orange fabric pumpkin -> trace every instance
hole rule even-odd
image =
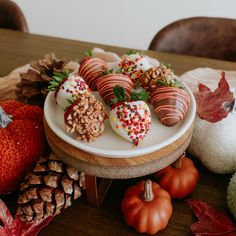
[[[171,216],[172,212],[172,208],[171,199],[168,193],[163,189],[156,183],[149,180],[138,183],[128,188],[122,201],[121,207],[126,223],[130,226],[136,229],[137,232],[142,233],[154,234],[166,227]]]
[[[192,160],[183,155],[183,156],[178,159],[175,163],[168,167],[154,174],[154,176],[157,180],[161,187],[167,191],[173,199],[174,198],[178,198],[180,199],[185,197],[194,191],[195,188],[197,184],[199,178],[199,174],[192,161]]]
[[[39,156],[44,154],[46,147],[46,142],[43,125],[43,111],[40,107],[27,105],[23,103],[13,100],[7,100],[9,101],[0,102],[0,194],[5,194],[14,191],[21,180],[37,160]]]

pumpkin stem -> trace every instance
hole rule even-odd
[[[6,128],[10,122],[12,122],[11,116],[6,113],[0,105],[0,128]]]
[[[173,167],[177,169],[180,169],[182,166],[182,160],[185,156],[185,152],[183,155],[172,164],[172,168]]]
[[[150,180],[146,180],[144,183],[144,191],[142,196],[144,201],[152,201],[154,197],[154,195],[152,189],[152,181]]]

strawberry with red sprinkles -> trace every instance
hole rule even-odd
[[[144,72],[150,68],[151,66],[145,55],[141,54],[142,53],[137,53],[131,50],[131,51],[126,53],[122,58],[121,62],[119,63],[120,73],[124,74],[130,77],[133,83],[137,83],[136,82]]]
[[[63,72],[55,73],[52,79],[52,81],[50,81],[50,86],[47,88],[52,91],[55,91],[54,95],[56,100],[56,103],[63,109],[68,108],[66,107],[70,106],[70,101],[75,99],[75,98],[83,95],[84,94],[89,94],[90,92],[89,88],[87,84],[82,77],[74,73],[69,74],[69,72],[65,71],[67,72]]]
[[[132,98],[138,97],[131,94],[131,100],[127,101],[125,97],[125,92],[123,88],[119,86],[115,86],[114,91],[115,99],[113,100],[115,104],[113,105],[109,115],[110,124],[113,130],[119,135],[126,140],[132,143],[137,146],[141,141],[143,141],[151,127],[151,114],[148,106],[146,102],[141,100],[133,101],[132,102]]]

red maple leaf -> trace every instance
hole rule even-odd
[[[225,212],[216,210],[206,203],[202,201],[192,199],[188,199],[190,200],[187,200],[188,205],[189,205],[198,219],[199,221],[195,223],[190,226],[192,233],[196,236],[201,236],[205,235],[210,236],[236,236],[236,227],[235,225]]]
[[[225,74],[226,73],[222,72],[221,77],[221,79],[218,85],[218,87],[215,91],[211,91],[208,87],[201,83],[197,86],[199,87],[199,92],[194,94],[196,95],[195,96],[197,104],[197,112],[200,118],[213,123],[217,122],[227,117],[228,113],[230,112],[232,108],[231,109],[234,99],[234,97],[232,92],[230,92],[230,88],[225,78]]]
[[[49,222],[54,218],[52,217],[48,217],[43,219],[36,222],[29,223],[22,221],[18,215],[17,215],[13,218],[10,212],[5,204],[1,199],[0,202],[0,220],[3,224],[3,226],[0,226],[0,236],[37,236],[37,235],[41,229],[42,229],[49,224]]]

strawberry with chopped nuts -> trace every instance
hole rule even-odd
[[[146,102],[141,99],[147,100],[148,96],[146,92],[142,90],[135,92],[131,93],[131,100],[126,100],[124,88],[119,86],[115,86],[114,91],[115,99],[113,99],[113,105],[109,115],[110,124],[113,130],[119,135],[126,140],[134,144],[134,145],[138,145],[140,141],[143,141],[149,130],[151,125],[151,114],[148,106]]]
[[[174,78],[174,73],[169,66],[161,65],[157,67],[152,67],[147,70],[140,76],[139,81],[140,86],[144,88],[146,90],[150,92],[154,91],[158,86],[158,81],[159,83],[161,82],[163,83],[168,82],[170,83]]]
[[[92,142],[103,133],[105,127],[104,122],[107,117],[104,106],[100,101],[96,100],[95,96],[91,94],[78,97],[66,111],[64,114],[64,118],[66,130],[67,133],[75,133],[77,139],[86,142]]]

